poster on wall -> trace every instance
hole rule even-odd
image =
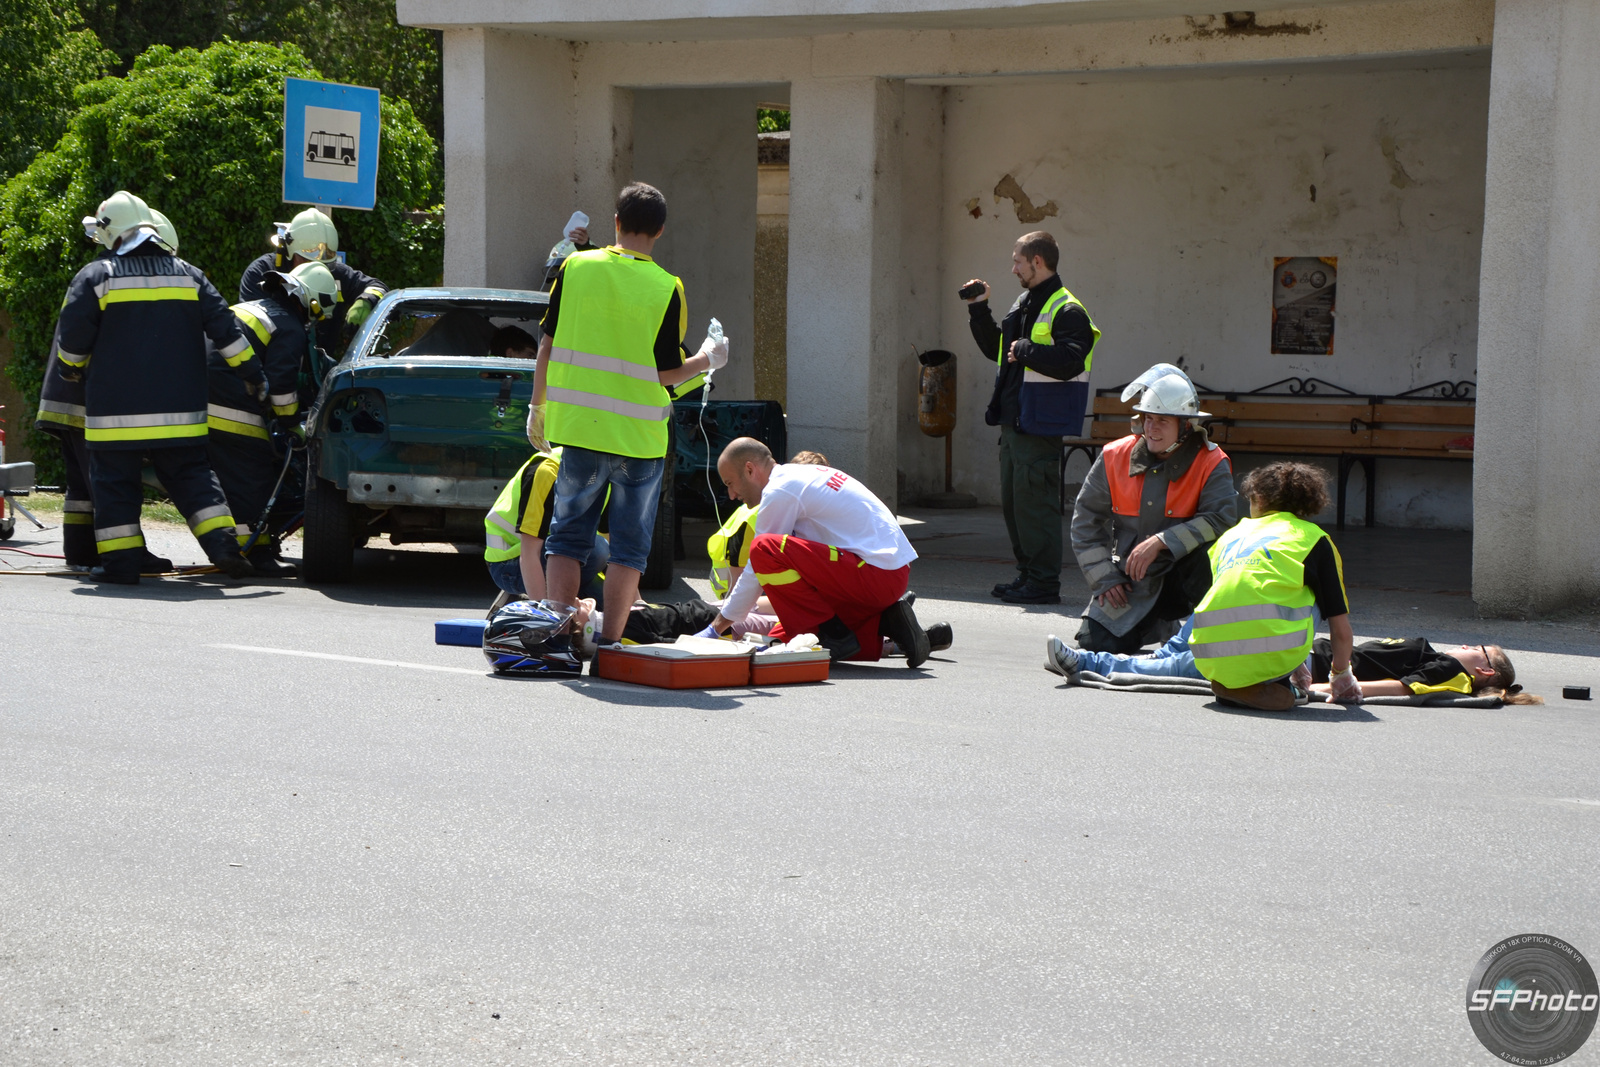
[[[1333,351],[1337,257],[1274,257],[1273,273],[1271,352],[1275,354],[1298,354],[1331,355]]]

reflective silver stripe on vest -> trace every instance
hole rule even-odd
[[[547,396],[548,400],[573,406],[611,412],[618,415],[643,421],[662,422],[671,416],[671,405],[658,407],[619,400],[608,396],[571,389],[549,388]]]
[[[86,428],[91,429],[117,429],[205,424],[207,411],[193,412],[163,413],[108,416],[89,416],[86,420]]]
[[[552,348],[552,360],[579,367],[617,374],[653,384],[660,384],[659,373],[653,365],[645,366],[619,358],[580,352],[565,348]]]
[[[232,518],[229,507],[224,504],[208,508],[202,509],[187,518],[188,525],[192,529],[209,520],[224,517]]]
[[[1087,371],[1071,379],[1064,380],[1052,377],[1037,371],[1024,368],[1024,382],[1031,383],[1052,383],[1061,384],[1067,381],[1074,382],[1086,382],[1090,379]]]
[[[48,411],[60,414],[82,418],[86,417],[86,410],[84,406],[64,403],[46,399],[40,399],[38,406],[39,411]]]
[[[105,278],[93,288],[97,298],[103,300],[110,290],[152,289],[162,288],[199,289],[198,281],[186,273],[173,274],[114,276]]]
[[[260,415],[240,409],[236,409],[208,403],[207,411],[209,415],[245,424],[264,428],[267,422]]]
[[[1193,625],[1195,629],[1252,621],[1279,620],[1297,622],[1311,619],[1312,607],[1292,607],[1269,604],[1258,604],[1195,613]]]
[[[1306,644],[1309,636],[1306,631],[1255,638],[1212,642],[1191,642],[1191,650],[1197,659],[1219,659],[1294,650]]]
[[[486,544],[490,549],[500,551],[509,551],[518,545],[509,539],[498,534],[486,534]]]
[[[96,541],[106,541],[133,536],[139,536],[142,532],[140,524],[134,523],[108,528],[97,528],[94,532]]]

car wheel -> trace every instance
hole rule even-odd
[[[308,479],[305,501],[301,574],[306,581],[312,583],[340,583],[350,581],[352,576],[355,538],[349,504],[344,493],[335,485],[312,474]]]
[[[670,444],[665,459],[660,495],[647,565],[640,579],[640,588],[656,590],[670,588],[674,579],[675,523],[674,453]]]

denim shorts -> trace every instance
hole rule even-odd
[[[607,510],[611,563],[643,572],[647,566],[666,458],[641,459],[588,450],[565,445],[554,492],[552,521],[545,548],[548,555],[557,555],[584,563],[589,559],[603,508]]]

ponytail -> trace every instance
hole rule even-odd
[[[1485,645],[1484,649],[1490,666],[1495,672],[1492,677],[1480,680],[1474,677],[1475,695],[1499,698],[1504,704],[1519,705],[1541,705],[1546,703],[1541,696],[1524,692],[1521,686],[1515,683],[1515,670],[1508,656],[1502,647],[1497,645]]]

